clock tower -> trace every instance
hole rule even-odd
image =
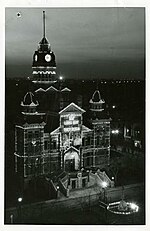
[[[55,56],[52,50],[49,42],[46,37],[45,28],[45,11],[43,11],[43,37],[41,41],[39,42],[38,47],[33,56],[32,71],[33,69],[32,75],[33,73],[33,78],[32,82],[37,83],[52,83],[56,82],[56,67]]]

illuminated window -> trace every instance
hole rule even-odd
[[[129,127],[125,127],[124,132],[124,136],[127,137],[131,137],[131,127],[127,126]]]
[[[141,148],[141,141],[139,141],[135,140],[134,142],[134,146],[138,148]]]

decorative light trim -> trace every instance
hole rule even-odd
[[[130,209],[130,211],[115,211],[110,208],[118,208],[118,207],[120,203],[120,201],[117,202],[109,203],[107,207],[107,210],[113,213],[123,215],[128,215],[133,213],[138,212],[139,208],[140,207],[135,204],[130,202],[126,202],[128,209]]]
[[[58,82],[55,80],[51,81],[53,80],[48,80],[44,81],[46,80],[42,81],[44,80],[37,81],[39,80],[34,80],[31,82],[36,83],[42,83],[46,84]]]
[[[36,92],[40,92],[38,91],[44,92],[46,91],[42,88],[40,88],[35,91]]]
[[[27,115],[45,115],[47,113],[41,113],[35,112],[33,113],[29,112],[31,113],[25,112],[21,112],[22,114]]]
[[[56,72],[54,71],[33,71],[33,73],[32,71],[33,75],[40,74],[46,74],[44,75],[49,74],[56,74]]]
[[[74,107],[83,113],[85,112],[85,110],[81,108],[74,103],[73,102],[69,104],[69,105],[59,112],[59,114],[61,114],[66,111],[69,107],[73,106]]]
[[[65,149],[64,155],[66,153],[71,149],[72,149],[79,153],[79,150],[72,146],[70,147],[66,150]]]
[[[58,91],[55,87],[51,86],[44,91],[46,92],[50,90],[57,91]]]
[[[69,88],[65,87],[65,88],[60,91],[62,92],[66,92],[64,91],[68,92],[72,92],[71,91]]]
[[[47,67],[43,66],[35,66],[37,67],[33,66],[32,68],[35,69],[33,68],[37,69],[35,68],[45,69],[43,68],[48,69],[56,69],[56,67],[52,66],[47,66],[49,67],[45,66]]]
[[[103,111],[105,109],[89,109],[92,111]]]

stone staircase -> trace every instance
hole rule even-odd
[[[105,171],[102,172],[99,170],[95,173],[90,172],[89,175],[89,186],[96,185],[101,186],[99,187],[103,188],[103,183],[106,182],[108,188],[109,187],[114,187],[114,183],[108,176],[105,172]]]

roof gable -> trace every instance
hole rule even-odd
[[[84,132],[88,132],[93,131],[84,125],[82,125],[82,131]]]
[[[68,88],[66,87],[61,90],[63,92],[70,92],[72,91]]]
[[[58,91],[55,87],[51,86],[45,90],[47,91],[45,92],[50,91]]]
[[[60,132],[60,127],[59,127],[50,133],[52,135],[61,133]]]
[[[79,153],[79,150],[72,146],[70,147],[66,150],[65,150],[64,154],[65,154],[70,151],[74,151],[78,153]]]
[[[69,112],[67,113],[72,112],[76,112],[81,113],[81,114],[85,112],[85,110],[81,108],[74,103],[72,103],[70,104],[58,113],[61,114],[66,113]]]
[[[46,91],[42,88],[40,88],[35,91],[36,92],[44,92]]]

